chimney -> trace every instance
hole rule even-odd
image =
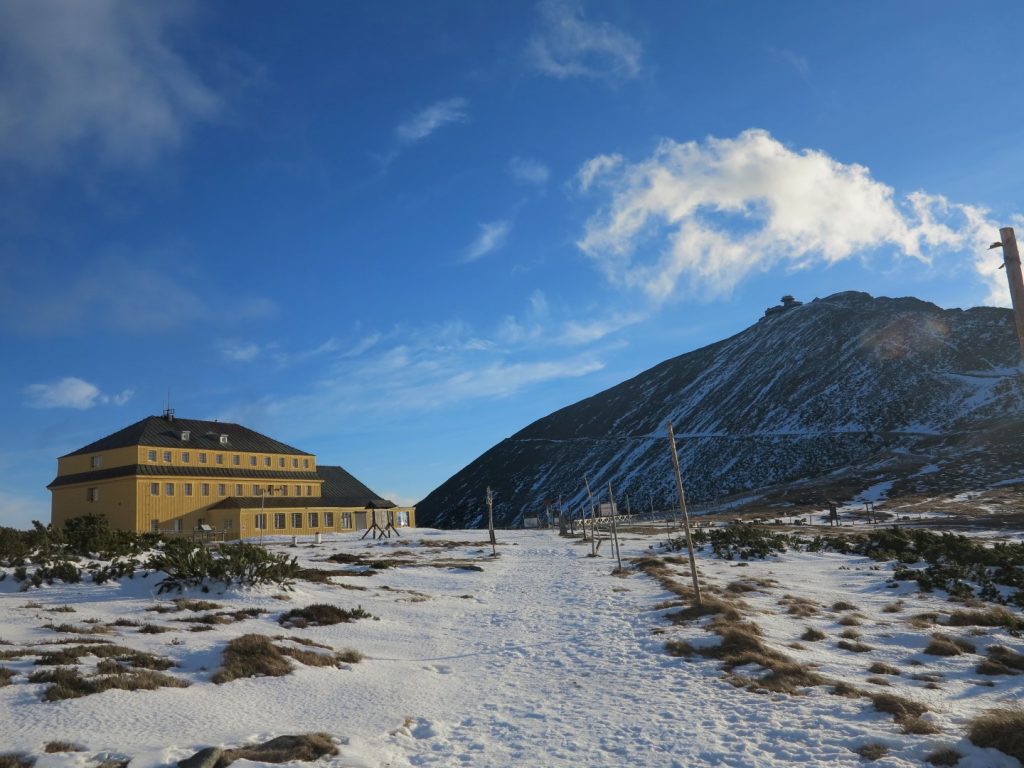
[[[1020,360],[1024,364],[1024,277],[1022,273],[1020,257],[1013,227],[1005,227],[1000,229],[1000,243],[994,243],[992,247],[1002,246],[1004,258],[1004,265],[1008,280],[1020,351]]]

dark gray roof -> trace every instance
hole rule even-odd
[[[331,466],[319,465],[316,469],[317,475],[324,481],[320,491],[323,498],[331,500],[334,506],[389,508],[395,506],[391,501],[383,499],[340,466]]]
[[[203,450],[229,450],[275,454],[312,455],[237,424],[223,422],[151,416],[66,455],[70,456],[97,452],[132,446],[146,446]],[[181,440],[183,431],[189,431],[189,441]],[[228,436],[226,445],[219,442],[222,433]]]
[[[56,477],[46,488],[51,488],[74,484],[134,475],[159,476],[179,476],[242,479],[308,481],[316,481],[320,479],[318,475],[311,471],[294,471],[263,469],[248,469],[219,466],[185,466],[150,464],[143,465],[128,465],[94,470]]]

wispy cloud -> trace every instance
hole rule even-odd
[[[120,2],[116,0],[32,0],[28,2],[0,3],[0,65],[6,74],[0,81],[0,159],[41,167],[58,165],[73,148],[86,147],[107,163],[142,164],[180,143],[193,123],[215,116],[222,102],[172,44],[173,32],[191,25],[186,6],[181,4]]]
[[[224,359],[231,362],[250,362],[258,358],[263,350],[260,345],[252,342],[223,342],[221,345],[221,354]]]
[[[507,164],[507,170],[510,176],[518,182],[540,186],[545,185],[548,181],[550,174],[548,167],[539,161],[532,158],[512,157]]]
[[[423,140],[444,126],[453,123],[465,122],[468,117],[468,101],[460,96],[436,102],[418,112],[398,125],[395,130],[395,135],[401,143],[410,144]]]
[[[76,377],[67,377],[50,383],[38,383],[27,386],[24,391],[26,406],[39,409],[66,408],[86,410],[100,404],[111,404],[119,406],[128,402],[134,394],[134,389],[127,389],[112,395],[104,394],[96,385]]]
[[[463,260],[467,262],[472,262],[502,247],[505,243],[511,228],[511,220],[500,220],[492,222],[479,224],[479,233],[472,243],[466,249]]]
[[[592,22],[585,18],[581,2],[577,0],[542,0],[538,6],[540,22],[537,30],[528,42],[527,55],[532,66],[541,73],[561,79],[584,76],[614,81],[636,77],[640,73],[643,48],[638,40],[607,22]]]
[[[85,328],[111,330],[132,334],[170,331],[202,322],[233,325],[249,320],[268,317],[276,311],[276,306],[268,297],[242,296],[227,303],[215,291],[202,292],[194,286],[203,282],[183,268],[172,266],[181,259],[172,259],[168,252],[148,256],[138,254],[132,259],[120,256],[106,256],[82,261],[81,271],[77,275],[64,266],[60,275],[54,273],[58,266],[24,262],[6,264],[9,279],[0,284],[0,321],[27,333],[45,335],[78,333]],[[162,267],[146,265],[147,260],[164,263]]]
[[[928,264],[939,254],[955,254],[973,261],[990,291],[988,302],[1006,304],[1008,291],[983,251],[998,230],[981,207],[952,202],[941,196],[918,191],[897,199],[893,188],[873,178],[865,166],[840,163],[819,150],[792,151],[763,130],[749,130],[734,138],[681,143],[665,139],[649,158],[630,164],[615,156],[601,156],[585,163],[578,174],[581,190],[600,190],[609,200],[590,220],[578,244],[613,284],[636,288],[657,305],[682,290],[707,296],[724,295],[752,272],[780,266],[796,269],[837,262],[887,249]]]

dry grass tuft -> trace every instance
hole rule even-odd
[[[2,687],[11,684],[13,678],[15,674],[13,670],[5,667],[0,667],[0,687]]]
[[[356,649],[348,648],[344,648],[336,653],[336,657],[339,662],[353,664],[358,663],[365,658],[363,654]]]
[[[941,728],[935,722],[919,717],[910,717],[900,723],[902,732],[906,734],[923,735],[932,735],[941,732]]]
[[[172,628],[154,624],[148,623],[141,626],[137,631],[144,634],[158,634],[170,631],[172,631]]]
[[[696,649],[688,642],[684,640],[669,640],[664,645],[664,650],[671,656],[688,658],[697,653]]]
[[[838,681],[833,687],[831,692],[836,695],[848,698],[859,698],[867,696],[867,693],[853,685],[844,681]]]
[[[966,640],[941,633],[934,633],[923,653],[936,656],[954,656],[966,653],[973,653],[977,650],[974,645]]]
[[[897,667],[881,662],[873,662],[868,669],[871,674],[886,675],[899,676],[901,673]]]
[[[327,733],[310,733],[294,736],[281,736],[260,744],[226,750],[218,762],[218,768],[223,768],[236,760],[243,759],[259,763],[286,763],[296,761],[309,762],[318,760],[322,757],[338,755],[338,751]]]
[[[167,670],[175,664],[169,659],[145,652],[110,644],[81,645],[67,646],[55,651],[48,651],[41,654],[34,664],[41,666],[49,666],[73,664],[77,664],[82,657],[91,655],[103,659],[115,659],[131,667],[140,669],[159,670]]]
[[[212,676],[212,683],[221,684],[237,679],[261,676],[283,676],[292,672],[292,666],[279,648],[266,635],[248,634],[232,639],[225,648],[221,668]]]
[[[1024,707],[1008,707],[1006,708],[989,710],[971,721],[968,729],[968,737],[975,745],[985,748],[994,748],[1024,763]]]
[[[948,625],[956,626],[1004,627],[1011,631],[1016,631],[1024,629],[1024,621],[1019,616],[1003,606],[994,606],[985,609],[969,610],[956,610],[948,617]]]
[[[809,626],[800,637],[800,639],[809,642],[814,642],[826,639],[827,635],[820,630]]]
[[[899,696],[891,693],[877,693],[868,695],[877,711],[891,714],[896,722],[900,725],[919,717],[928,711],[926,705]]]
[[[0,768],[32,768],[36,761],[35,758],[23,753],[2,753],[0,756]]]
[[[48,754],[68,752],[79,752],[84,751],[84,748],[78,745],[69,742],[55,741],[50,741],[44,747],[44,752]]]
[[[866,761],[875,761],[884,757],[888,754],[889,750],[885,745],[878,743],[869,743],[850,750],[857,754]]]
[[[831,610],[835,612],[849,611],[853,611],[857,609],[857,606],[849,602],[845,601],[837,601],[831,606]]]
[[[852,615],[845,615],[839,619],[837,623],[843,626],[851,627],[855,626],[859,626],[862,624],[858,616]]]
[[[851,627],[846,629],[841,632],[839,636],[845,639],[852,640],[856,640],[861,637],[861,633],[857,630]]]
[[[951,747],[942,747],[932,752],[925,757],[925,761],[931,765],[947,767],[957,765],[963,756],[960,753]]]
[[[820,605],[806,598],[787,594],[778,601],[780,605],[785,606],[787,614],[800,618],[806,618],[819,614]]]
[[[904,601],[899,600],[883,607],[882,611],[886,613],[895,613],[903,611]]]
[[[735,604],[713,596],[703,596],[701,606],[694,605],[676,612],[666,615],[667,618],[676,624],[683,624],[705,616],[713,616],[721,617],[729,621],[739,621],[741,616]]]
[[[863,653],[872,651],[873,647],[860,642],[845,640],[839,640],[836,647],[856,653]]]
[[[986,659],[980,662],[976,670],[978,674],[993,675],[1015,675],[1024,670],[1024,655],[1002,645],[993,645],[988,648]]]
[[[889,680],[883,677],[877,676],[870,676],[866,678],[865,682],[875,685],[884,686],[890,686],[891,684]]]
[[[51,684],[44,693],[44,701],[56,701],[83,697],[113,689],[133,691],[138,690],[153,690],[163,687],[185,688],[189,685],[187,681],[151,670],[123,670],[118,673],[87,678],[83,677],[76,668],[58,667],[54,669],[36,672],[29,676],[29,682],[47,682]]]
[[[355,609],[344,609],[328,604],[314,604],[301,608],[293,609],[281,615],[278,620],[282,626],[298,628],[304,628],[308,626],[326,626],[341,623],[347,623],[364,618],[373,618],[372,615],[359,606]]]

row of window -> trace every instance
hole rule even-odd
[[[173,463],[173,452],[168,450],[160,451],[153,449],[147,449],[147,462],[158,462],[158,455],[163,463]],[[248,459],[249,466],[259,466],[274,467],[273,457],[269,456],[259,457],[251,454]],[[186,464],[191,463],[191,452],[183,450],[180,454],[180,462]],[[208,463],[208,454],[204,452],[196,452],[198,464],[203,465]],[[214,453],[214,463],[218,465],[225,464],[225,453]],[[231,465],[241,466],[242,458],[240,454],[231,454]],[[277,468],[287,468],[289,460],[284,457],[278,457]],[[92,467],[100,467],[102,456],[93,456],[92,461]],[[290,462],[291,468],[299,469],[299,458],[291,457]],[[302,469],[310,469],[310,462],[309,458],[302,458]]]
[[[290,516],[290,528],[303,528],[303,513],[297,512],[290,513],[273,513],[274,530],[283,530],[289,527],[285,524]],[[307,528],[319,528],[320,512],[306,512]],[[267,530],[268,515],[264,513],[259,513],[254,516],[256,530]],[[334,529],[334,512],[326,510],[323,514],[323,527]],[[347,529],[352,527],[352,514],[344,511],[341,515],[341,527]]]
[[[285,485],[277,486],[254,484],[251,487],[253,496],[269,495],[288,496],[289,486]],[[161,483],[157,482],[150,482],[150,496],[161,496],[161,485],[163,485],[163,495],[174,496],[177,484],[172,482]],[[293,496],[302,496],[305,487],[305,496],[313,496],[313,485],[293,485],[294,491]],[[196,484],[188,481],[181,484],[183,496],[192,496]],[[199,491],[202,496],[211,496],[211,483],[198,483]],[[216,487],[216,495],[223,497],[227,495],[228,484],[218,483]],[[244,496],[246,486],[237,482],[234,486],[234,496]],[[96,491],[96,498],[89,498],[90,502],[98,500],[98,489],[92,488],[88,492]]]

